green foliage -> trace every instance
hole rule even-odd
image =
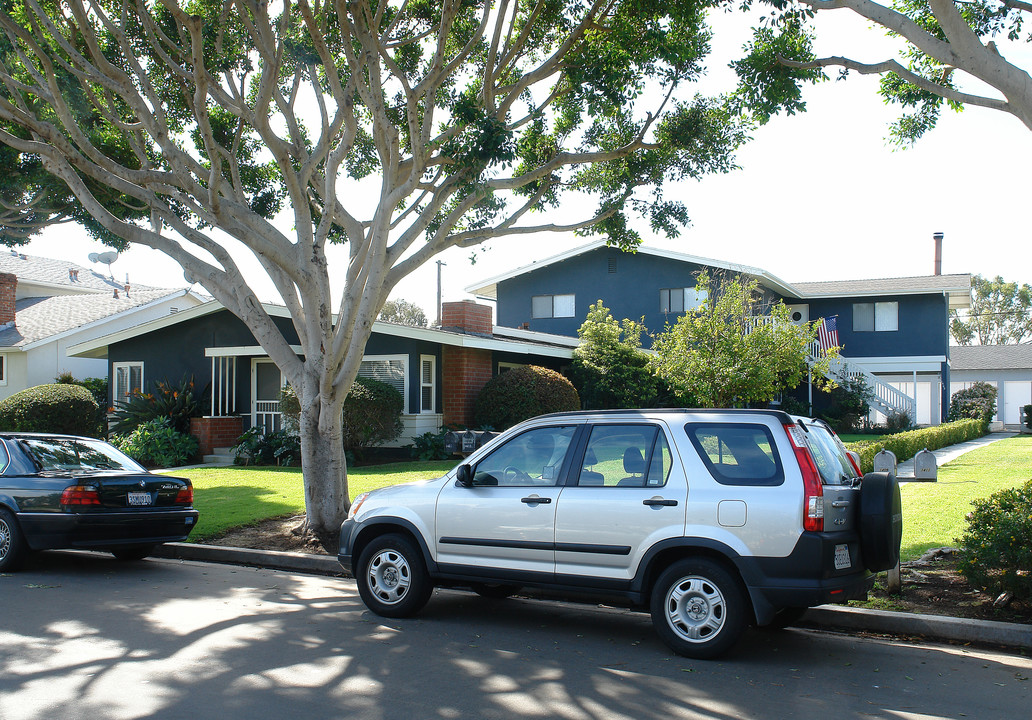
[[[968,526],[961,540],[962,552],[958,569],[972,584],[994,595],[1010,591],[1016,600],[1023,602],[1032,601],[1032,545],[1028,541],[1032,534],[1032,479],[1018,487],[1003,490],[974,503],[975,508],[967,517]]]
[[[388,300],[384,305],[379,314],[378,319],[382,321],[413,326],[426,327],[428,323],[422,308],[414,303],[401,299]]]
[[[524,420],[542,414],[578,410],[581,406],[579,395],[571,382],[556,371],[537,366],[521,366],[496,375],[482,388],[474,404],[474,421],[476,425],[504,430]]]
[[[412,449],[413,455],[423,461],[444,460],[450,458],[451,454],[446,451],[445,446],[445,436],[449,430],[443,429],[435,433],[429,431],[413,438],[414,442]]]
[[[240,465],[260,465],[297,466],[301,464],[300,436],[284,431],[265,433],[259,428],[253,426],[242,434],[233,448],[234,454],[234,463]]]
[[[87,389],[77,385],[59,383],[41,385],[29,388],[0,401],[0,429],[7,431],[58,433],[96,437],[98,429],[96,425],[98,406],[92,395]]]
[[[978,419],[988,426],[996,412],[997,389],[989,383],[983,382],[975,382],[968,388],[958,391],[951,396],[949,415],[949,420],[958,420],[966,418]]]
[[[900,433],[912,427],[913,423],[911,418],[907,413],[901,412],[892,412],[886,417],[885,426],[886,431],[890,434],[895,434]]]
[[[987,433],[981,421],[968,419],[885,436],[876,441],[864,441],[847,444],[847,448],[858,453],[861,459],[861,470],[866,473],[872,471],[874,456],[883,449],[893,452],[898,462],[910,459],[923,449],[934,450],[980,437]]]
[[[1015,282],[1006,283],[1000,275],[990,280],[976,274],[971,278],[972,296],[972,305],[963,318],[955,311],[951,311],[950,333],[960,345],[990,345],[1020,343],[1032,337],[1032,286]]]
[[[1026,427],[1032,429],[1032,405],[1026,405],[1023,407],[1024,413],[1025,423]]]
[[[82,380],[76,380],[70,372],[64,372],[56,378],[54,383],[79,385],[89,390],[98,406],[95,418],[96,424],[95,437],[104,437],[107,420],[108,386],[108,380],[104,378],[86,378]]]
[[[171,428],[183,433],[189,433],[189,418],[202,416],[202,405],[194,393],[195,388],[193,377],[184,377],[177,386],[173,386],[166,380],[156,383],[153,392],[138,391],[132,394],[127,402],[116,404],[110,432],[117,435],[126,435],[142,423],[159,418],[168,419]]]
[[[822,417],[839,433],[859,430],[863,422],[870,412],[870,402],[875,394],[864,377],[859,376],[843,381],[830,391],[831,403],[827,411]]]
[[[718,283],[704,273],[699,276],[696,290],[707,298],[702,307],[685,313],[656,337],[653,347],[652,365],[657,375],[665,380],[681,398],[692,398],[700,407],[728,407],[755,402],[768,402],[784,391],[796,387],[806,376],[809,349],[817,334],[816,324],[793,325],[784,302],[766,303],[759,292],[757,281],[734,276]],[[827,370],[828,356],[813,364],[813,375],[820,382]]]
[[[398,439],[403,429],[401,414],[404,408],[404,400],[400,392],[389,384],[370,378],[358,377],[352,385],[343,407],[343,446],[349,453],[360,454],[362,449]],[[288,385],[281,390],[280,409],[286,422],[298,427],[301,407],[294,389]]]
[[[179,466],[187,463],[196,456],[199,448],[196,438],[175,429],[168,418],[155,418],[138,424],[127,436],[112,436],[112,444],[133,459],[145,466],[162,468]]]
[[[572,362],[568,373],[585,409],[610,409],[665,406],[669,404],[670,392],[663,381],[652,372],[647,354],[640,349],[644,325],[627,319],[619,324],[600,300],[590,307],[586,319],[577,332],[582,343],[574,350]]]

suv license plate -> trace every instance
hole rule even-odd
[[[847,544],[835,545],[834,565],[836,570],[841,570],[850,568],[852,565]]]
[[[148,492],[128,492],[128,505],[133,506],[143,506],[152,504],[152,495]]]

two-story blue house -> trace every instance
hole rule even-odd
[[[785,301],[797,322],[834,317],[844,364],[836,370],[843,374],[865,372],[877,395],[875,405],[881,413],[907,412],[920,424],[940,423],[949,407],[949,312],[970,306],[970,275],[961,274],[830,282],[788,283],[759,268],[646,247],[628,254],[598,241],[469,286],[465,289],[479,298],[496,301],[497,325],[559,335],[575,336],[591,305],[600,299],[616,318],[644,319],[646,327],[655,332],[704,301],[694,290],[699,272],[739,274],[756,280],[769,299]]]

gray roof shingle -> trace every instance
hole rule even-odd
[[[951,274],[926,276],[857,280],[808,282],[794,282],[790,284],[806,297],[857,295],[865,295],[869,296],[934,292],[970,292],[970,274]]]
[[[0,252],[0,272],[13,274],[19,277],[19,282],[65,287],[85,293],[104,291],[110,293],[115,289],[123,289],[126,282],[113,279],[96,270],[68,261],[23,254],[13,250],[9,252]],[[132,284],[131,289],[153,289],[148,286]],[[69,269],[78,271],[76,280],[71,279]],[[100,265],[104,270],[106,266]]]
[[[1032,369],[1032,344],[1010,344],[1006,345],[990,345],[950,346],[951,365],[953,370],[992,370],[1015,369]]]

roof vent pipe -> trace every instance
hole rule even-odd
[[[935,244],[934,271],[934,275],[938,276],[942,274],[942,242],[945,234],[941,232],[934,232],[933,237]]]

